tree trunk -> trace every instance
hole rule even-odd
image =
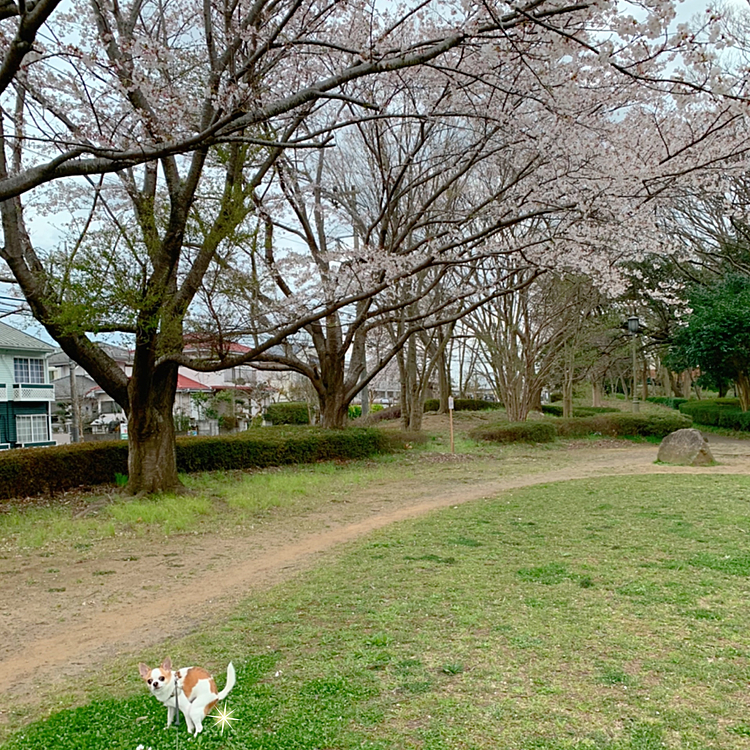
[[[670,397],[675,395],[673,391],[672,382],[672,377],[669,371],[666,367],[662,367],[662,383],[664,388],[665,396]]]
[[[604,390],[602,378],[595,376],[591,379],[592,385],[592,406],[598,408],[603,405]]]
[[[334,429],[345,429],[348,419],[348,403],[345,402],[343,391],[335,391],[320,398],[320,412],[321,426],[325,428]]]
[[[574,377],[573,362],[573,354],[571,346],[566,346],[565,357],[565,365],[563,379],[563,417],[568,418],[572,417],[573,403],[573,381]]]
[[[405,366],[406,380],[402,385],[402,391],[407,392],[408,412],[405,428],[409,431],[420,431],[422,426],[422,420],[424,408],[417,363],[417,342],[412,338],[407,345]]]
[[[345,364],[342,358],[332,355],[327,360],[322,370],[322,389],[318,393],[320,408],[320,421],[322,427],[332,429],[345,429],[348,419],[348,407],[349,403],[345,398]]]
[[[128,465],[129,475],[127,489],[132,494],[180,491],[183,486],[178,476],[176,459],[173,411],[177,381],[177,365],[162,366],[157,371],[140,376],[136,367],[129,385],[130,407],[128,418]]]
[[[439,411],[444,414],[448,413],[448,400],[451,393],[451,384],[449,368],[449,357],[443,352],[440,356],[437,366],[439,379],[439,390],[440,406]]]
[[[742,411],[748,411],[750,408],[750,378],[746,372],[739,372],[736,382],[736,389]]]

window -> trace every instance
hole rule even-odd
[[[44,360],[32,358],[14,358],[14,383],[45,384],[44,369]]]
[[[49,440],[48,419],[46,415],[20,415],[16,417],[17,437],[15,442],[22,443],[44,442]]]
[[[119,414],[123,413],[122,407],[114,401],[101,401],[99,407],[99,414]]]

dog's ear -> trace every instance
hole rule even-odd
[[[171,672],[172,670],[172,665],[170,657],[166,657],[162,663],[161,668],[163,672]]]
[[[150,675],[151,671],[149,667],[144,663],[139,663],[139,673],[143,679],[148,679]]]

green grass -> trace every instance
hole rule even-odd
[[[6,549],[39,549],[48,545],[86,543],[119,535],[152,535],[161,536],[200,530],[212,530],[241,526],[274,508],[292,508],[300,512],[342,499],[353,489],[381,482],[393,474],[390,457],[386,456],[374,461],[355,461],[342,464],[332,462],[247,473],[239,472],[221,472],[181,476],[190,494],[133,498],[122,495],[93,495],[84,499],[74,513],[66,506],[16,508],[0,515],[0,536]]]
[[[544,485],[453,508],[373,534],[310,573],[245,602],[230,619],[165,648],[175,661],[206,664],[215,670],[220,687],[230,658],[238,668],[238,684],[226,703],[238,720],[224,735],[210,722],[203,736],[193,743],[162,729],[166,710],[147,696],[137,674],[137,661],[154,662],[166,654],[160,650],[119,661],[112,669],[112,696],[56,713],[10,737],[6,749],[104,750],[183,747],[314,750],[397,749],[640,750],[750,748],[750,725],[746,713],[750,650],[746,603],[750,592],[750,477],[673,475],[611,478]]]

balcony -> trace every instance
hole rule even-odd
[[[55,402],[54,384],[32,384],[22,383],[20,384],[13,384],[13,401],[29,402],[34,401],[36,402],[41,401]],[[0,396],[2,395],[0,390]]]

